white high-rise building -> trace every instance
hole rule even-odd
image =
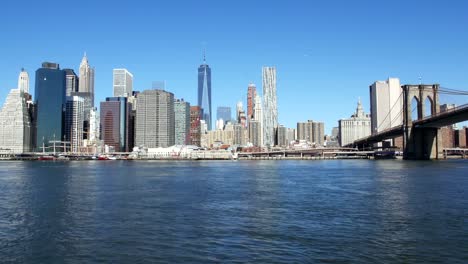
[[[133,76],[128,70],[123,68],[124,69],[114,69],[113,72],[113,91],[114,97],[127,97],[132,96],[133,86]]]
[[[263,144],[271,147],[275,145],[276,136],[276,132],[278,125],[277,97],[276,92],[276,67],[263,67],[262,75],[263,85]]]
[[[29,95],[29,76],[27,72],[23,69],[22,68],[19,76],[18,79],[18,89],[24,93],[28,93]]]
[[[371,133],[374,134],[389,128],[403,124],[403,116],[402,112],[403,106],[403,101],[402,90],[400,84],[400,80],[397,78],[390,78],[386,81],[377,81],[370,86],[370,98],[371,120]]]
[[[370,116],[365,114],[360,100],[358,100],[358,104],[355,112],[350,118],[346,119],[339,119],[339,135],[340,145],[343,146],[350,144],[359,139],[371,135],[371,120]]]
[[[78,92],[83,93],[89,93],[90,95],[91,103],[91,107],[94,107],[94,81],[95,73],[94,68],[90,67],[86,53],[85,53],[80,64],[79,73],[79,83]]]
[[[216,122],[216,130],[223,130],[224,128],[224,120],[222,119],[218,119]]]
[[[257,121],[256,127],[251,131],[258,131],[250,133],[252,137],[256,137],[256,146],[264,146],[263,142],[263,135],[264,137],[263,128],[263,121],[262,106],[261,97],[258,95],[256,95],[254,105],[254,116],[253,121]],[[253,133],[258,133],[258,135],[253,135]],[[251,142],[254,143],[252,138],[251,137]]]
[[[136,115],[135,144],[137,146],[143,146],[149,148],[164,147],[168,147],[175,144],[175,123],[174,100],[174,96],[172,93],[161,90],[146,90],[138,94]]]
[[[69,96],[67,98],[65,116],[65,141],[70,141],[71,152],[79,152],[80,148],[83,144],[83,134],[84,112],[84,98],[77,96]]]
[[[96,107],[95,107],[90,110],[90,121],[89,138],[89,142],[90,144],[94,144],[98,142],[99,141],[100,133],[100,118],[99,113]]]
[[[7,97],[4,105],[0,112],[0,152],[14,153],[18,154],[31,151],[31,122],[27,107],[27,104],[22,90],[18,89],[12,89]]]

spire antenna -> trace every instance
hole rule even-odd
[[[203,61],[205,65],[206,63],[206,48],[204,48],[203,51]]]

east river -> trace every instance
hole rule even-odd
[[[320,161],[187,161],[177,162],[143,161],[24,162],[0,162],[0,262],[29,263],[201,263],[238,262],[271,263],[468,263],[468,160],[439,161],[363,160],[324,160]]]

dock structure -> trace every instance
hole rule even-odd
[[[270,151],[256,152],[242,152],[238,153],[238,159],[246,159],[253,160],[260,159],[264,160],[277,159],[286,159],[284,160],[293,159],[307,160],[330,159],[371,159],[375,157],[376,153],[383,153],[380,151],[360,151],[356,149],[352,148],[315,148],[311,149],[283,150]]]
[[[460,158],[464,159],[468,158],[468,148],[444,148],[443,151],[444,159],[451,158]]]

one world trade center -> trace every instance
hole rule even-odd
[[[205,120],[208,130],[211,130],[212,116],[211,90],[211,69],[206,63],[205,55],[204,54],[203,63],[198,69],[198,104],[202,110],[202,115],[201,119]]]

